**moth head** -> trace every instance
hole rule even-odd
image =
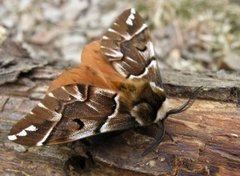
[[[174,108],[171,108],[169,101],[169,99],[167,98],[165,99],[159,109],[158,108],[157,116],[154,122],[156,123],[157,122],[160,120],[165,120],[168,116],[172,114],[176,114],[184,111],[188,109],[193,103],[195,98],[202,89],[202,87],[197,88],[194,92],[193,92],[191,96],[186,102],[179,106]]]
[[[150,85],[153,91],[157,95],[162,98],[160,99],[161,103],[157,103],[160,105],[158,108],[155,120],[154,119],[154,123],[156,123],[165,119],[171,114],[173,114],[181,112],[184,110],[188,103],[186,105],[186,103],[181,106],[176,108],[172,108],[171,104],[170,104],[169,100],[166,96],[165,90],[158,86],[156,86],[156,84],[151,82]]]
[[[154,121],[155,123],[159,121],[159,120],[163,120],[166,116],[168,111],[170,110],[170,106],[168,98],[167,99],[166,94],[164,90],[164,89],[158,86],[155,86],[157,85],[153,82],[150,82],[150,85],[152,90],[155,94],[156,97],[156,95],[160,97],[161,98],[157,100],[162,102],[158,102],[158,106],[159,105],[156,117]]]
[[[137,122],[141,125],[144,126],[150,124],[151,124],[156,121],[158,110],[163,106],[161,105],[165,105],[166,95],[163,89],[157,86],[156,85],[154,82],[147,82],[141,86],[139,87],[141,88],[136,99],[133,102],[133,107],[131,110],[131,115],[136,118]],[[160,115],[162,116],[166,115],[164,114],[166,113],[162,114]],[[160,111],[163,113],[163,112],[161,109]],[[157,122],[159,120],[158,118]]]

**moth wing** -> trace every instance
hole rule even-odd
[[[125,81],[125,77],[124,79],[119,73],[115,71],[111,65],[107,62],[105,58],[101,52],[100,46],[100,41],[94,41],[84,47],[83,50],[81,58],[81,65],[75,68],[73,68],[64,72],[56,79],[55,79],[51,85],[48,90],[50,92],[62,86],[73,84],[89,84],[94,85],[97,87],[102,87],[108,89],[115,90],[116,92],[116,87],[120,84]]]
[[[28,114],[12,128],[8,137],[11,140],[17,143],[29,146],[39,146],[47,144],[55,144],[68,142],[80,139],[99,134],[113,131],[126,129],[134,127],[137,123],[134,118],[130,115],[128,107],[122,98],[115,92],[110,90],[82,84],[75,84],[73,85],[67,85],[49,92],[41,102]]]
[[[157,62],[155,56],[153,44],[148,27],[144,22],[142,18],[135,9],[128,9],[121,14],[107,31],[101,40],[101,49],[108,61],[119,74],[126,78],[132,79],[135,78],[145,78],[152,82],[161,87],[161,78]]]

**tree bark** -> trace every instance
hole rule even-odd
[[[34,107],[43,96],[49,84],[63,69],[55,69],[55,66],[35,69],[29,73],[20,76],[16,82],[12,83],[6,83],[0,87],[0,118],[1,122],[0,135],[1,140],[0,155],[1,162],[0,169],[0,174],[5,175],[9,174],[16,175],[70,175],[81,172],[82,175],[141,175],[223,175],[239,175],[240,167],[240,111],[239,107],[240,95],[240,78],[239,74],[223,73],[204,73],[200,74],[183,72],[170,70],[162,70],[162,75],[165,88],[169,96],[171,96],[171,105],[176,106],[182,103],[190,96],[193,89],[200,86],[204,86],[204,91],[198,97],[198,98],[188,110],[179,114],[173,115],[166,120],[166,131],[172,136],[173,140],[172,142],[166,134],[163,142],[155,150],[145,157],[140,156],[144,149],[154,139],[148,136],[143,135],[134,130],[130,130],[109,139],[97,145],[91,147],[90,151],[96,164],[93,168],[85,172],[75,169],[87,166],[81,158],[75,157],[77,164],[73,167],[66,169],[66,165],[71,157],[82,154],[78,143],[72,143],[54,146],[38,147],[27,148],[7,140],[6,136],[13,125]]]

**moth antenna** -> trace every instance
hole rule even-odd
[[[197,96],[203,89],[202,85],[201,87],[196,88],[193,92],[189,99],[184,103],[178,107],[170,110],[167,112],[165,117],[163,118],[166,119],[169,115],[179,113],[184,111],[188,109],[194,102]]]
[[[142,154],[142,156],[146,156],[148,154],[161,143],[166,133],[165,129],[164,122],[168,116],[168,115],[173,114],[179,113],[184,111],[188,109],[193,103],[197,95],[199,94],[203,87],[197,87],[193,92],[191,96],[185,103],[178,107],[170,110],[166,113],[166,115],[163,119],[161,122],[160,120],[161,126],[158,125],[160,129],[159,133],[156,135],[155,140],[155,141],[150,144],[144,151]],[[170,136],[169,136],[172,141],[173,141],[172,137]]]
[[[147,155],[148,154],[159,145],[162,141],[164,137],[166,132],[165,130],[164,121],[160,121],[161,125],[160,127],[158,123],[159,130],[160,129],[156,136],[155,137],[155,141],[148,145],[142,154],[143,157]]]

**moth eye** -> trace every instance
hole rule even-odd
[[[73,121],[77,123],[79,126],[78,130],[82,129],[84,127],[84,123],[79,119],[74,119]]]

